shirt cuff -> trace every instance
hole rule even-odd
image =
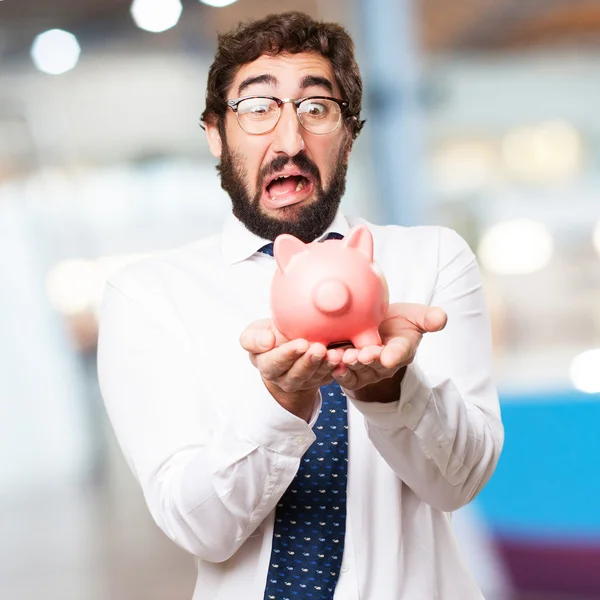
[[[258,397],[256,402],[249,402],[238,414],[235,426],[240,437],[244,437],[255,444],[281,454],[298,458],[302,457],[316,439],[312,426],[317,420],[321,405],[320,394],[315,406],[315,410],[311,418],[311,424],[293,414],[281,406],[265,389],[264,393]]]
[[[422,417],[433,393],[422,370],[415,364],[408,365],[401,383],[400,392],[400,398],[396,401],[388,403],[366,402],[356,400],[352,395],[352,391],[344,389],[344,392],[352,403],[372,425],[381,429],[391,430],[406,427],[414,431]]]
[[[310,420],[308,424],[311,429],[313,429],[320,414],[322,406],[322,396],[320,388],[318,391],[318,395],[314,410]]]

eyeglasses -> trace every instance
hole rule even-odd
[[[246,132],[250,134],[262,134],[267,133],[274,129],[281,116],[283,103],[292,103],[295,108],[297,117],[302,127],[311,133],[321,135],[332,133],[340,125],[342,110],[349,106],[348,102],[333,98],[322,96],[313,96],[296,99],[281,99],[270,96],[248,96],[241,98],[229,100],[227,104],[236,115],[239,126]]]

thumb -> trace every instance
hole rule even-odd
[[[393,317],[399,317],[404,319],[410,323],[419,331],[423,333],[440,331],[446,326],[447,318],[447,314],[443,309],[415,303],[398,303],[390,306],[390,310],[388,314]]]
[[[247,351],[254,354],[262,353],[271,350],[275,344],[275,336],[272,330],[270,318],[252,322],[241,334],[239,340],[242,347]]]
[[[447,313],[442,309],[438,307],[428,307],[423,317],[423,329],[427,332],[434,332],[443,330],[447,323]]]

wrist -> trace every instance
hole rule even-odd
[[[308,423],[313,415],[315,404],[317,400],[319,388],[315,388],[290,392],[284,390],[272,381],[263,379],[265,386],[274,399],[284,408],[296,416],[302,419]]]
[[[406,370],[406,366],[398,370],[392,377],[381,380],[375,383],[366,385],[356,390],[352,390],[351,394],[352,398],[362,402],[367,402],[390,403],[400,400],[401,390],[401,384]]]

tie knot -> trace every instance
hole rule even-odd
[[[257,250],[260,252],[268,255],[273,257],[273,242],[271,242]],[[329,232],[323,241],[331,239],[343,239],[343,235],[336,232]]]

